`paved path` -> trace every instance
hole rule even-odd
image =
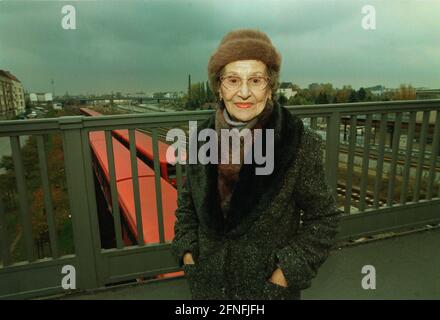
[[[333,251],[331,255],[321,269],[311,288],[303,291],[302,299],[440,299],[440,228],[382,240],[355,246],[347,247]],[[181,278],[156,282],[143,285],[127,286],[113,290],[108,290],[92,294],[70,297],[78,299],[191,299],[185,278]],[[363,265],[373,265],[376,270],[376,290],[364,290],[361,286],[362,278],[366,275],[361,272]]]

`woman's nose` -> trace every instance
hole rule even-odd
[[[243,99],[247,99],[250,95],[250,90],[249,90],[247,82],[245,81],[242,85],[238,93],[239,96]]]

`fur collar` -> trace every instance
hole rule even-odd
[[[271,200],[279,191],[279,185],[286,170],[292,165],[298,149],[300,140],[304,129],[302,121],[297,117],[290,114],[288,110],[275,103],[270,117],[265,128],[274,129],[274,169],[271,175],[255,175],[255,163],[242,165],[239,176],[239,180],[236,184],[232,193],[228,217],[225,221],[220,206],[217,185],[217,164],[195,164],[187,165],[187,173],[190,183],[194,205],[203,231],[212,236],[235,238],[243,234],[261,214],[264,210],[258,210],[269,206]],[[215,129],[215,113],[210,118],[199,125],[198,132],[204,128],[210,128]],[[205,142],[198,142],[198,148]],[[263,150],[265,150],[265,143],[263,138]]]

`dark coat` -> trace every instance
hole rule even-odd
[[[240,179],[233,191],[227,220],[225,220],[219,207],[216,164],[192,164],[186,166],[186,185],[179,198],[176,212],[175,235],[172,245],[173,251],[181,267],[185,252],[191,252],[195,261],[195,265],[185,265],[184,269],[193,299],[300,299],[300,291],[309,287],[320,265],[325,261],[336,236],[338,217],[334,198],[326,183],[321,146],[322,139],[313,131],[304,127],[301,119],[290,114],[288,110],[276,104],[266,127],[275,129],[275,166],[271,175],[255,175],[255,164],[244,164],[240,172]],[[288,284],[287,288],[276,285],[268,281],[272,273],[277,267],[281,267]],[[215,115],[205,122],[198,128],[214,128]]]

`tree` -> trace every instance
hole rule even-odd
[[[336,92],[331,83],[324,83],[326,84],[321,84],[321,92],[324,93],[323,97],[320,98],[322,99],[326,99],[324,100],[328,102],[324,102],[326,103],[330,103],[334,102],[334,98],[336,94]]]
[[[321,85],[317,83],[312,83],[313,84],[310,84],[308,89],[308,93],[310,96],[310,100],[313,102],[311,103],[316,103],[318,99],[319,94],[321,93],[322,89]]]
[[[0,175],[0,195],[4,195],[6,197],[3,200],[6,207],[6,212],[8,208],[14,207],[18,204],[15,203],[15,198],[17,194],[17,191],[15,175],[12,171],[7,171],[7,172]]]
[[[401,84],[398,90],[396,91],[395,91],[393,96],[392,99],[395,100],[415,100],[416,98],[416,92],[414,88],[409,84],[410,85]]]
[[[349,102],[353,103],[354,102],[358,102],[358,98],[357,94],[355,90],[351,90],[349,98]]]
[[[285,106],[288,101],[288,99],[282,94],[280,94],[278,99],[278,103],[282,106]]]
[[[33,196],[32,207],[32,224],[33,234],[37,237],[44,237],[48,231],[47,216],[44,203],[44,195],[41,187],[34,191]],[[60,188],[55,187],[50,191],[53,191],[51,195],[56,228],[57,233],[61,231],[68,218],[68,210],[66,192]]]
[[[318,96],[316,102],[318,104],[328,104],[329,102],[329,100],[327,94],[323,91],[321,91]]]
[[[315,103],[315,102],[311,97],[310,90],[308,89],[300,89],[298,86],[297,93],[294,97],[290,97],[287,103],[290,105],[309,105]]]
[[[214,96],[210,88],[209,83],[210,82],[206,81],[206,101],[209,102],[214,102]]]
[[[41,183],[41,172],[36,141],[35,137],[31,136],[21,148],[24,172],[28,194],[28,198],[31,204],[31,223],[35,239],[41,243],[47,238],[48,229],[44,201],[44,195]],[[46,145],[47,163],[52,196],[53,211],[58,228],[63,228],[68,217],[68,197],[67,189],[65,184],[64,167],[63,142],[60,134],[49,135]],[[0,175],[1,194],[7,196],[7,204],[10,210],[16,191],[15,170],[11,156],[1,158],[0,167],[5,169],[6,173]]]
[[[361,101],[365,101],[367,96],[367,94],[366,90],[362,87],[358,90],[357,94],[358,100]]]
[[[344,85],[342,89],[337,90],[334,101],[336,103],[347,103],[349,100],[352,89],[351,86]]]
[[[200,96],[201,104],[203,105],[206,101],[206,93],[204,85],[204,82],[201,82],[200,85]]]

